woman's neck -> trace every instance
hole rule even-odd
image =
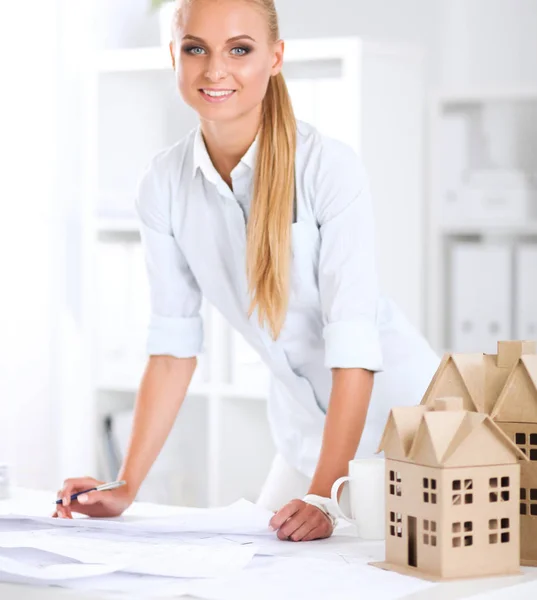
[[[261,120],[261,113],[260,109],[233,121],[201,121],[201,129],[208,153],[215,168],[231,189],[231,172],[239,162],[253,142],[257,134]]]

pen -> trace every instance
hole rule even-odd
[[[114,489],[122,486],[126,484],[126,481],[122,480],[120,481],[116,481],[107,483],[88,489],[81,491],[71,495],[70,499],[72,500],[76,499],[80,495],[94,491],[102,491]],[[56,500],[55,504],[62,504],[62,498]]]

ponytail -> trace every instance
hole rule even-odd
[[[249,315],[257,308],[260,326],[267,322],[274,340],[278,337],[284,324],[289,300],[291,248],[291,228],[295,189],[296,121],[284,77],[281,72],[270,79],[263,103],[263,111],[257,151],[257,156],[254,179],[253,201],[247,231],[247,278],[251,300]]]

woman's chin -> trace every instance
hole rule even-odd
[[[240,116],[241,112],[236,109],[236,106],[233,110],[228,107],[215,105],[213,106],[196,107],[196,111],[201,119],[209,120],[214,121],[227,121],[232,120]]]

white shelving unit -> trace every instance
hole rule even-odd
[[[495,331],[506,332],[509,337],[516,337],[519,306],[524,299],[519,298],[517,279],[530,277],[517,268],[517,250],[521,244],[537,244],[537,87],[507,87],[502,89],[469,89],[437,93],[430,98],[429,127],[429,151],[427,269],[428,274],[427,327],[428,337],[438,351],[495,351],[491,346]],[[466,279],[464,259],[456,269],[452,256],[462,248],[485,250],[478,268]],[[505,269],[487,260],[487,250],[495,251],[498,247],[506,249],[510,257]],[[468,334],[462,348],[457,346],[462,327]],[[459,289],[462,281],[471,281],[463,291]],[[465,315],[462,322],[456,321],[461,313]],[[502,294],[508,285],[508,294]]]
[[[197,124],[195,114],[181,101],[165,47],[104,50],[97,54],[90,80],[94,100],[92,137],[88,151],[93,197],[86,254],[94,264],[85,275],[85,287],[96,292],[87,318],[92,325],[93,386],[91,395],[99,434],[107,416],[115,415],[112,422],[116,438],[125,441],[129,429],[130,415],[145,361],[145,332],[149,315],[148,292],[133,205],[137,181],[147,163],[157,151],[175,142]],[[342,140],[361,153],[372,174],[372,188],[378,180],[377,207],[382,216],[390,213],[402,201],[407,202],[407,209],[421,214],[422,167],[417,160],[408,156],[421,156],[422,57],[409,49],[366,44],[356,38],[287,40],[284,71],[298,119],[309,121],[325,133]],[[255,500],[275,453],[266,416],[266,401],[271,387],[268,372],[255,353],[227,325],[216,310],[204,303],[205,350],[177,423],[139,498],[203,506],[221,505],[242,496]],[[406,247],[395,260],[393,247],[385,258],[388,276],[405,265],[417,274],[423,265],[420,252],[411,258]],[[96,466],[101,477],[114,477],[106,468],[114,449],[106,448],[98,434],[95,438]],[[383,182],[393,163],[404,180],[397,183],[398,196]],[[390,235],[392,222],[384,219],[378,227],[382,238]],[[405,148],[405,155],[383,151],[382,145],[390,143],[390,148]],[[412,288],[420,308],[422,291],[420,282]],[[395,281],[403,297],[408,295],[409,284]]]

